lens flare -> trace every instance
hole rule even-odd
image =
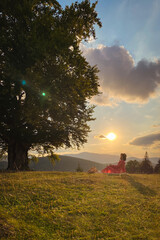
[[[21,80],[23,81],[21,82],[23,86],[26,85],[26,81],[25,80]]]

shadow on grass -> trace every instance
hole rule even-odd
[[[152,197],[157,195],[156,191],[155,191],[144,185],[143,184],[136,181],[135,180],[134,178],[128,175],[122,175],[122,178],[129,182],[136,190],[142,194],[147,196],[151,196]]]

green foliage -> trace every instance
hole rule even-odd
[[[46,156],[48,157],[45,158],[49,159],[52,164],[53,167],[55,165],[55,161],[60,161],[60,157],[51,150],[47,152],[50,154]],[[32,167],[33,164],[31,164],[31,160],[32,162],[37,164],[39,161],[39,157],[34,155],[29,155],[29,165],[30,163]],[[50,170],[52,170],[51,168]]]
[[[52,151],[50,151],[50,155],[48,155],[48,157],[54,167],[55,161],[60,161],[60,157]]]
[[[0,239],[14,240],[37,239],[57,240],[76,239],[76,240],[85,239],[89,240],[104,239],[123,239],[127,240],[136,239],[153,239],[158,240],[160,235],[160,223],[159,219],[160,213],[160,174],[146,175],[142,174],[134,175],[111,176],[100,174],[90,175],[86,173],[46,172],[19,172],[17,173],[0,173]]]
[[[38,157],[34,155],[29,155],[29,164],[32,160],[32,162],[37,163],[38,163]]]
[[[140,165],[141,173],[145,173],[149,174],[153,173],[153,167],[151,161],[149,159],[148,154],[146,151],[144,158],[144,159],[141,163]]]
[[[160,160],[159,158],[158,162],[155,167],[154,170],[155,173],[160,173]]]
[[[3,156],[4,156],[6,152],[5,149],[0,149],[0,160],[1,160]]]
[[[126,171],[129,173],[140,173],[141,172],[140,167],[140,163],[136,160],[131,160],[127,162],[126,167]]]
[[[92,36],[95,37],[95,32],[94,25],[102,26],[95,10],[96,3],[91,4],[89,0],[85,0],[80,3],[77,2],[63,9],[56,0],[39,1],[32,0],[28,1],[24,0],[18,1],[5,0],[0,2],[0,19],[1,23],[0,28],[0,100],[0,147],[4,149],[11,145],[10,150],[14,148],[15,142],[19,144],[21,149],[25,148],[25,152],[32,148],[45,152],[51,148],[53,149],[61,147],[79,147],[87,141],[87,136],[90,129],[87,122],[92,120],[93,106],[89,106],[88,101],[92,96],[98,94],[98,80],[96,67],[91,67],[83,56],[80,50],[79,45],[82,40],[86,40]],[[12,155],[16,156],[15,151]]]

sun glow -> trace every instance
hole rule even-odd
[[[109,132],[107,136],[106,137],[107,139],[111,141],[115,140],[117,136],[116,137],[116,133],[115,135],[112,131],[110,134]]]

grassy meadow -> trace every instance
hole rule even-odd
[[[99,173],[90,175],[86,173],[52,172],[19,172],[17,173],[0,173],[0,239],[19,240],[27,239],[30,240],[51,240],[74,239],[78,240],[111,239],[119,240],[134,239],[160,239],[160,175],[104,175]]]

